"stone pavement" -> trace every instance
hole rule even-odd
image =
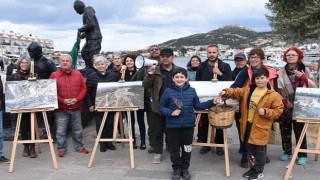
[[[119,143],[113,143],[117,146],[117,151],[109,151],[102,153],[98,150],[94,159],[92,168],[87,167],[96,136],[95,125],[92,120],[89,125],[84,130],[84,142],[90,153],[85,155],[75,152],[70,137],[68,140],[69,150],[65,157],[61,158],[57,157],[59,169],[54,171],[49,148],[47,144],[43,144],[43,153],[34,159],[22,157],[23,144],[19,144],[17,150],[13,173],[8,172],[9,164],[0,163],[0,178],[4,180],[19,179],[37,179],[46,180],[57,179],[62,180],[79,179],[77,180],[110,179],[122,180],[129,179],[137,180],[152,179],[170,179],[172,170],[171,167],[170,154],[164,150],[164,158],[162,164],[151,164],[153,154],[148,154],[147,150],[134,149],[135,165],[135,169],[130,168],[129,146],[127,145],[123,149]],[[231,176],[228,178],[225,175],[225,167],[224,156],[217,156],[214,152],[203,155],[199,153],[200,147],[194,146],[192,156],[190,170],[193,180],[225,179],[232,179],[230,180],[243,179],[242,174],[248,169],[244,169],[239,166],[240,154],[238,153],[239,143],[235,126],[228,129],[228,135],[230,162],[230,168]],[[268,153],[272,162],[265,165],[264,179],[271,180],[283,179],[286,171],[286,167],[289,162],[283,162],[277,159],[282,152],[280,145],[268,145]],[[309,163],[305,166],[301,166],[295,165],[293,171],[291,179],[320,179],[319,173],[320,167],[320,162],[314,161],[314,155],[309,153]],[[4,141],[4,155],[9,158],[11,153],[12,143],[9,141]]]

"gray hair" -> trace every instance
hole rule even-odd
[[[70,54],[61,54],[59,57],[59,62],[62,56],[67,56],[72,62],[72,56],[71,58]]]
[[[108,67],[110,62],[103,56],[99,56],[95,58],[93,64],[96,69],[96,64],[99,63],[104,62],[102,63],[106,64],[107,68]]]
[[[25,54],[22,55],[21,54],[17,62],[17,70],[20,71],[20,64],[22,60],[27,60],[28,64],[27,62],[27,70],[31,69],[30,68],[31,61],[31,57],[29,55]]]

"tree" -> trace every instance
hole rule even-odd
[[[181,46],[180,51],[182,54],[182,56],[186,56],[184,55],[188,52],[187,51],[183,46],[182,48]]]
[[[272,14],[270,15],[266,15],[267,19],[270,21],[270,25],[276,33],[281,35],[284,39],[293,42],[301,42],[308,39],[319,39],[320,35],[320,0],[268,0],[270,1],[266,4],[266,8],[270,10]]]

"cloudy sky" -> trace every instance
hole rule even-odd
[[[271,29],[264,15],[270,13],[265,7],[265,3],[269,0],[161,0],[82,0],[88,6],[92,6],[95,10],[103,36],[102,51],[107,51],[130,50],[142,48],[152,44],[159,43],[197,33],[204,33],[226,25],[244,25],[256,31],[269,31]],[[74,0],[0,0],[0,30],[7,32],[12,31],[22,34],[30,34],[44,38],[48,38],[54,40],[55,50],[71,50],[76,38],[77,29],[82,26],[82,16],[76,13],[73,8],[73,4]]]

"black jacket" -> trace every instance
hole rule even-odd
[[[34,61],[34,69],[35,73],[37,73],[40,79],[49,79],[50,75],[57,70],[57,68],[52,60],[48,59],[43,56],[41,58]]]
[[[201,63],[197,69],[195,81],[211,81],[213,78],[213,73],[212,69],[208,64],[208,60],[209,62],[208,58],[207,60]],[[232,74],[230,65],[221,61],[222,60],[218,59],[218,68],[222,73],[222,75],[220,76],[218,75],[217,77],[218,81],[232,81]]]
[[[83,26],[77,30],[80,32],[84,32],[85,34],[86,40],[91,40],[102,39],[102,33],[101,35],[99,24],[95,14],[95,10],[90,6],[89,6],[85,8],[83,15]]]

